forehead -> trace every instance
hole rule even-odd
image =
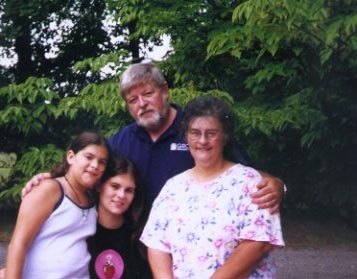
[[[101,157],[108,157],[108,151],[106,147],[102,145],[90,144],[78,152],[85,153],[89,153],[96,156]]]
[[[216,117],[210,116],[200,116],[192,119],[189,124],[189,128],[192,129],[219,129],[221,128],[221,124]]]
[[[144,94],[145,92],[158,90],[159,88],[154,84],[150,81],[146,81],[148,82],[142,82],[137,84],[133,86],[126,92],[125,97],[127,97],[137,95]]]
[[[136,187],[135,182],[133,176],[129,173],[121,173],[123,174],[118,174],[114,176],[109,178],[107,181],[107,182],[112,183],[119,184],[125,187],[129,187],[134,188]]]

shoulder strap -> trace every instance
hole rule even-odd
[[[62,202],[64,197],[64,190],[62,184],[56,179],[54,179],[55,183],[56,181],[58,186],[60,190],[60,192],[61,194],[59,199],[55,205],[53,211],[55,211],[59,206]]]

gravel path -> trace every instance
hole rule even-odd
[[[285,248],[275,252],[276,256],[276,260],[278,267],[278,278],[285,279],[357,279],[357,249],[346,251],[346,249],[339,248],[335,249],[330,248],[316,249],[295,249]],[[4,266],[7,243],[0,242],[0,267]]]
[[[347,251],[341,248],[335,249],[330,249],[326,248],[320,249],[305,249],[294,250],[286,248],[276,252],[276,259],[278,267],[278,278],[285,279],[357,279],[357,250],[353,250]]]

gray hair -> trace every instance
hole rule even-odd
[[[163,74],[159,68],[152,63],[137,63],[133,64],[126,69],[122,75],[120,81],[120,93],[123,98],[131,89],[139,85],[146,84],[144,83],[150,82],[156,87],[160,88],[166,84],[166,81]]]

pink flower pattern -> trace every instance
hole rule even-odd
[[[258,209],[256,205],[251,202],[250,194],[256,191],[255,185],[261,178],[260,174],[253,169],[238,164],[233,166],[214,180],[207,183],[198,183],[190,177],[188,170],[168,180],[154,203],[147,223],[140,240],[148,246],[171,254],[173,259],[173,272],[176,279],[187,279],[208,278],[224,263],[241,241],[245,240],[266,241],[278,246],[284,246],[279,213],[272,215],[265,209]],[[276,271],[272,253],[265,256],[248,278],[276,278]]]

